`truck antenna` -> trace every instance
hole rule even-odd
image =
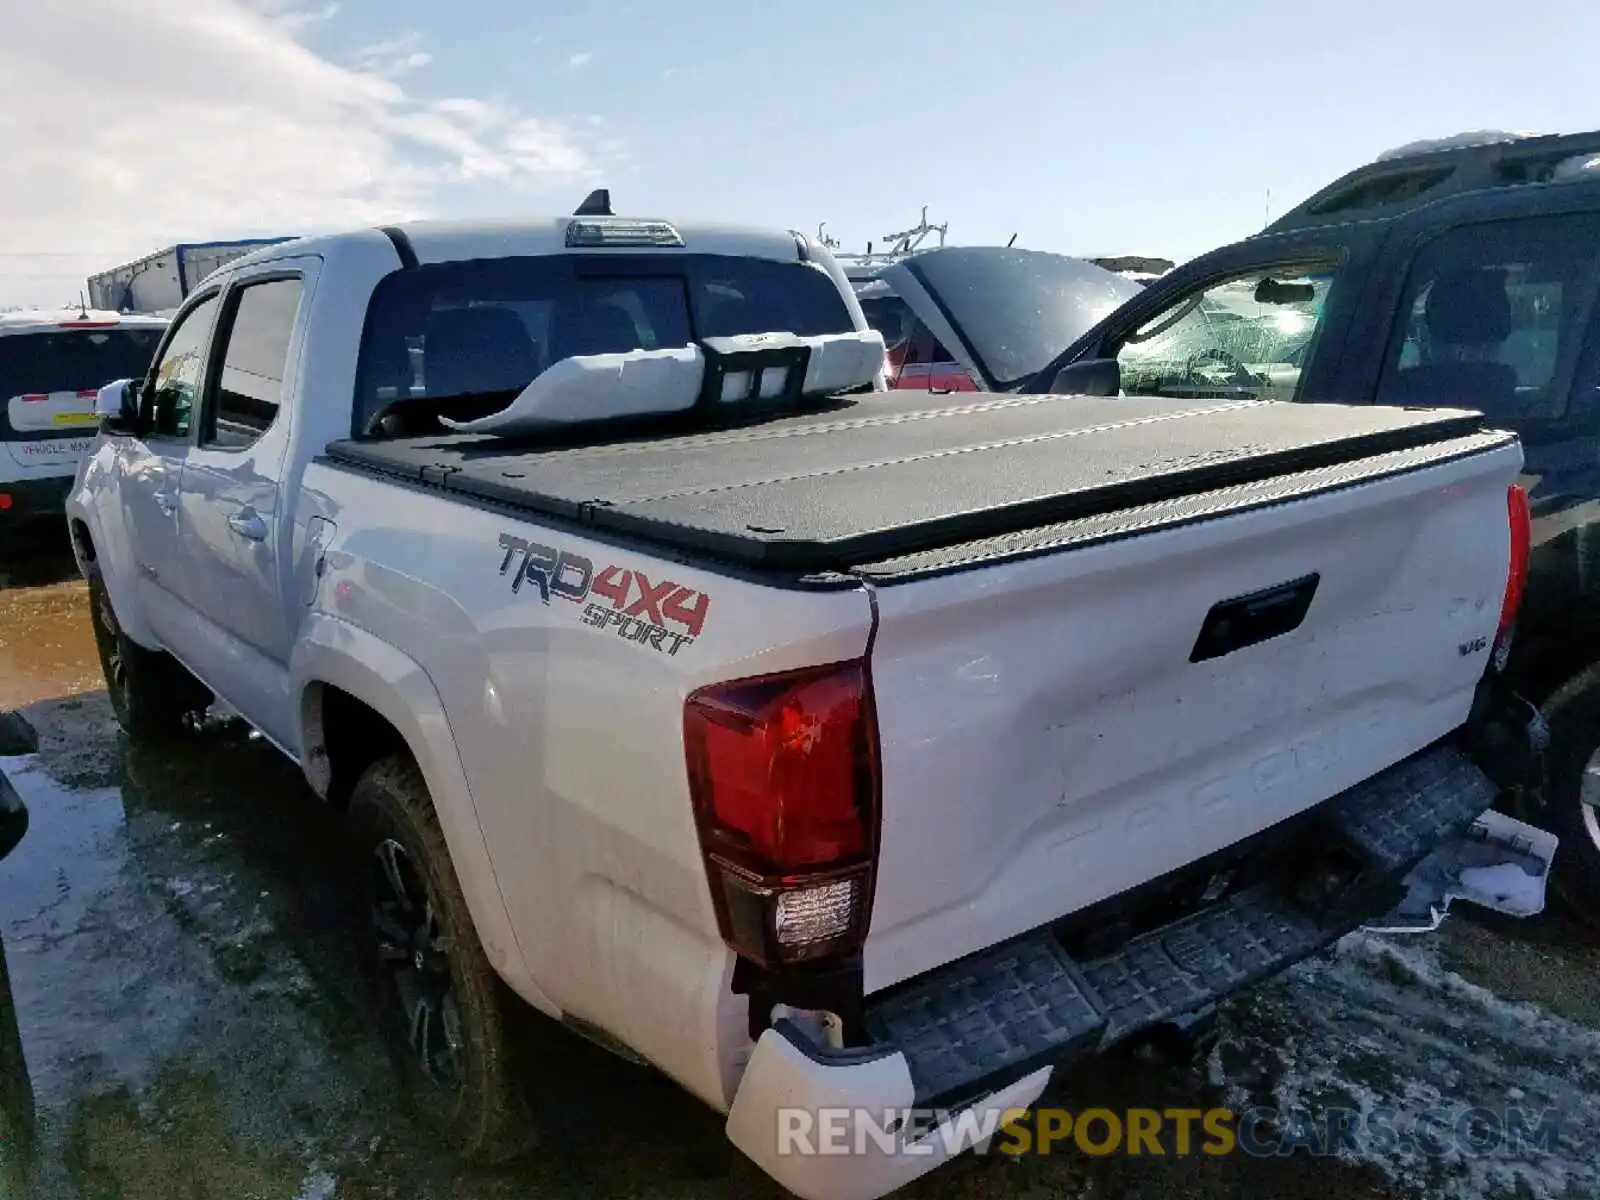
[[[1006,248],[1010,248],[1014,246],[1018,236],[1017,232],[1014,232],[1006,244]]]
[[[88,311],[84,293],[80,288],[79,297],[80,319],[88,321]]]
[[[608,188],[599,188],[591,192],[578,207],[574,212],[574,216],[614,216]]]

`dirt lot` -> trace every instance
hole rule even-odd
[[[529,1088],[540,1114],[542,1148],[526,1162],[498,1171],[464,1173],[405,1115],[351,968],[336,865],[340,828],[272,749],[232,727],[158,756],[132,750],[118,737],[102,690],[80,584],[57,550],[15,549],[0,567],[0,708],[20,708],[40,733],[39,753],[0,761],[33,813],[27,839],[0,867],[0,927],[11,1005],[0,991],[0,1196],[161,1198],[624,1197],[779,1196],[778,1190],[724,1145],[718,1120],[665,1080],[530,1022]],[[1396,1112],[1399,1126],[1426,1110],[1559,1112],[1557,1144],[1472,1155],[1366,1138],[1332,1156],[1089,1157],[1069,1148],[1046,1157],[970,1156],[907,1191],[908,1197],[1275,1198],[1593,1196],[1600,1192],[1600,955],[1579,932],[1553,918],[1501,927],[1454,918],[1436,938],[1390,941],[1362,935],[1226,1008],[1217,1049],[1191,1068],[1121,1057],[1059,1075],[1050,1100],[1072,1108],[1272,1106],[1280,1110]],[[23,1064],[6,1056],[20,1036]]]

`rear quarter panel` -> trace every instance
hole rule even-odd
[[[312,610],[369,632],[418,662],[438,690],[470,794],[434,797],[435,804],[471,806],[532,981],[562,1012],[600,1024],[716,1106],[725,1102],[732,1083],[717,1046],[744,1041],[742,1000],[727,989],[732,959],[719,936],[700,854],[687,782],[682,729],[684,699],[707,683],[862,656],[873,616],[862,590],[780,591],[452,501],[439,495],[317,463],[305,477],[306,502],[336,524]],[[658,598],[684,587],[705,597],[700,632],[642,599],[645,586]],[[557,585],[546,594],[525,568],[528,543],[565,556]]]

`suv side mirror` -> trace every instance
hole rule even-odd
[[[1052,395],[1117,396],[1121,389],[1120,366],[1116,358],[1093,358],[1072,363],[1061,369],[1055,377],[1049,390]]]
[[[95,410],[101,432],[111,436],[127,436],[136,432],[138,421],[138,386],[135,381],[124,379],[105,385],[96,393]]]

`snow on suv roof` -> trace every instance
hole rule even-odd
[[[1530,132],[1516,132],[1493,130],[1477,130],[1464,132],[1439,138],[1419,140],[1389,149],[1376,156],[1374,162],[1384,162],[1426,154],[1457,149],[1472,148],[1514,142],[1546,135]]]
[[[118,326],[133,328],[162,327],[169,323],[167,318],[149,314],[122,314],[114,312],[91,310],[84,312],[75,308],[60,310],[43,310],[0,312],[0,336],[49,331],[89,330]]]

